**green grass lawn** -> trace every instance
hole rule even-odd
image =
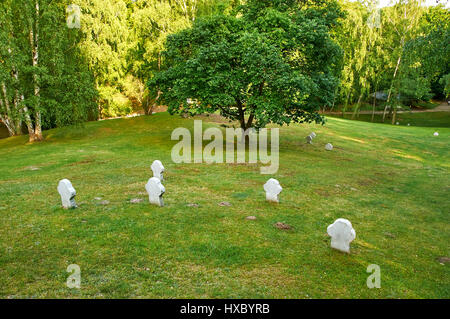
[[[395,121],[402,125],[406,126],[410,123],[410,126],[434,127],[443,127],[450,128],[450,112],[407,112],[403,113],[398,113]],[[360,114],[359,117],[355,117],[355,120],[360,121],[371,122],[372,116],[371,114]],[[375,114],[374,119],[374,123],[382,123],[382,114]],[[384,123],[391,125],[391,119],[386,119]],[[351,119],[353,115],[348,114],[344,117],[347,119]],[[342,118],[342,115],[337,115],[331,115],[337,118]]]
[[[408,110],[412,107],[416,109],[433,109],[440,105],[441,101],[418,101],[418,102],[408,103],[402,107],[404,110]],[[360,111],[373,111],[373,102],[371,101],[369,102],[362,102],[359,106]],[[383,111],[387,102],[378,100],[374,109],[378,111]],[[355,103],[346,106],[346,112],[353,112],[358,105],[359,104]],[[344,105],[336,105],[333,109],[334,112],[342,112]]]
[[[176,164],[171,161],[171,147],[178,142],[169,140],[172,130],[177,127],[193,128],[193,121],[160,113],[152,116],[87,123],[82,127],[70,127],[46,131],[44,143],[27,144],[27,136],[0,139],[0,297],[5,298],[144,298],[450,298],[450,265],[440,258],[450,256],[449,152],[450,128],[394,126],[329,118],[326,126],[310,125],[294,125],[280,129],[280,170],[272,176],[261,175],[257,164]],[[327,226],[340,217],[349,219],[357,233],[349,255],[330,248],[330,239],[326,233]],[[151,174],[150,164],[159,158],[165,166],[165,207],[149,206],[144,186]],[[56,187],[61,178],[69,178],[77,191],[78,209],[62,210]],[[265,202],[263,185],[270,176],[278,179],[283,187],[280,205]],[[78,264],[81,268],[81,289],[66,288],[68,264]],[[381,267],[381,289],[367,289],[367,267],[372,263]],[[303,138],[313,130],[318,134],[313,145],[307,145]],[[273,226],[277,221],[292,225],[292,230],[279,230]],[[335,149],[329,153],[323,147],[330,141]],[[142,198],[145,202],[130,204],[132,198]],[[211,120],[206,126],[220,127],[220,123]],[[231,202],[231,207],[218,206],[221,201]],[[258,216],[256,221],[245,220],[248,215]],[[110,201],[103,206],[95,197]],[[199,203],[199,207],[187,207],[187,203]]]

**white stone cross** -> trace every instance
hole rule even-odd
[[[356,238],[356,234],[354,230],[350,221],[346,219],[338,218],[333,224],[329,225],[327,229],[327,233],[331,236],[331,247],[335,249],[339,250],[343,252],[350,253],[350,243]]]
[[[313,131],[311,134],[306,137],[306,140],[308,144],[312,144],[312,140],[316,137],[316,135]]]
[[[329,143],[328,142],[325,146],[325,149],[329,151],[333,150],[333,145]]]
[[[65,209],[71,208],[75,208],[77,207],[76,203],[74,199],[76,195],[76,191],[69,180],[67,179],[63,179],[59,181],[59,183],[57,189],[61,197],[62,205]]]
[[[156,177],[151,177],[153,178],[150,178],[145,186],[145,188],[149,196],[149,202],[156,205],[160,206],[164,206],[163,200],[163,196],[165,192],[165,189],[160,180]]]
[[[156,160],[152,163],[151,168],[152,172],[153,170],[153,176],[156,177],[161,181],[165,180],[163,178],[164,168],[164,167],[161,162],[162,161]]]
[[[282,188],[278,180],[271,178],[264,184],[264,189],[266,193],[266,200],[278,203],[279,201],[279,194],[281,193],[282,189]]]

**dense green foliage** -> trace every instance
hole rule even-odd
[[[426,101],[433,97],[442,98],[444,94],[444,87],[445,77],[449,72],[449,10],[442,6],[432,7],[425,7],[421,5],[423,1],[417,0],[405,1],[397,1],[395,6],[375,9],[376,1],[354,2],[343,1],[341,4],[346,14],[345,18],[341,19],[341,24],[335,31],[335,36],[344,51],[344,58],[339,91],[336,97],[336,103],[345,105],[357,103],[356,111],[361,102],[372,100],[375,91],[384,92],[388,100],[386,106],[395,112],[398,106],[406,106],[417,105],[419,101]]]
[[[449,76],[450,72],[450,11],[439,8],[432,8],[422,16],[422,27],[420,35],[410,41],[406,44],[405,57],[407,63],[406,68],[406,79],[411,80],[417,79],[422,82],[411,88],[405,84],[400,87],[411,90],[405,95],[424,100],[430,97],[444,98],[446,94],[445,87],[445,78]],[[421,89],[426,89],[430,96],[420,96]],[[410,71],[412,76],[408,76]]]
[[[196,21],[193,26],[168,37],[162,70],[149,82],[152,89],[162,91],[162,101],[168,105],[170,112],[197,114],[219,112],[223,116],[231,120],[238,120],[243,131],[253,126],[262,127],[272,122],[279,124],[294,122],[321,122],[322,118],[315,112],[319,106],[331,105],[334,92],[339,80],[335,76],[340,56],[340,47],[330,39],[329,31],[335,24],[340,11],[333,1],[325,5],[321,2],[301,6],[295,1],[248,1],[229,14],[216,14]]]
[[[0,3],[0,62],[0,83],[2,90],[0,97],[0,111],[3,123],[8,123],[13,135],[22,133],[22,124],[24,120],[30,134],[30,140],[41,139],[40,134],[41,128],[48,128],[82,122],[97,118],[96,92],[94,86],[94,79],[81,54],[78,46],[80,38],[76,31],[67,28],[64,14],[68,1],[28,1],[23,0],[13,1],[8,0]]]
[[[29,131],[30,141],[42,139],[42,129],[128,114],[142,109],[149,115],[156,105],[168,105],[172,113],[197,113],[218,111],[227,118],[240,120],[242,128],[261,127],[271,122],[279,123],[321,121],[317,108],[330,109],[354,105],[355,115],[363,103],[373,103],[374,112],[381,103],[374,98],[374,92],[386,96],[384,117],[391,117],[394,124],[398,107],[417,106],[431,98],[440,99],[447,97],[450,91],[449,58],[449,10],[442,6],[424,7],[421,0],[398,0],[396,5],[376,10],[374,0],[351,2],[347,0],[328,1],[320,0],[129,0],[5,0],[0,2],[0,119],[12,136]],[[74,6],[79,8],[79,27],[69,27],[69,21],[73,21]]]

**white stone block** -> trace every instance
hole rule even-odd
[[[159,179],[161,180],[159,181],[163,181],[163,179],[164,167],[161,162],[162,161],[156,160],[152,163],[151,168],[152,172],[153,170],[153,176]]]
[[[59,183],[57,189],[61,197],[62,205],[65,209],[74,208],[78,207],[77,206],[75,201],[76,191],[69,180],[67,179],[62,179]]]
[[[310,144],[312,144],[312,140],[316,137],[316,134],[313,132],[305,138],[307,143]]]
[[[331,236],[331,247],[335,249],[339,250],[343,252],[350,253],[350,244],[356,237],[355,231],[352,226],[351,222],[346,219],[338,218],[333,224],[329,225],[327,229],[327,233]]]
[[[271,178],[264,184],[264,189],[266,193],[266,200],[268,201],[275,202],[279,203],[279,194],[281,193],[282,189],[282,188],[278,180]]]
[[[163,197],[165,190],[164,186],[162,185],[160,180],[156,177],[151,177],[153,178],[150,178],[145,186],[145,188],[149,196],[149,202],[156,205],[160,206],[164,206]]]

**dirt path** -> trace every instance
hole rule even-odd
[[[450,110],[450,105],[446,102],[444,102],[440,104],[440,105],[433,109],[422,111],[425,112],[449,112]]]

